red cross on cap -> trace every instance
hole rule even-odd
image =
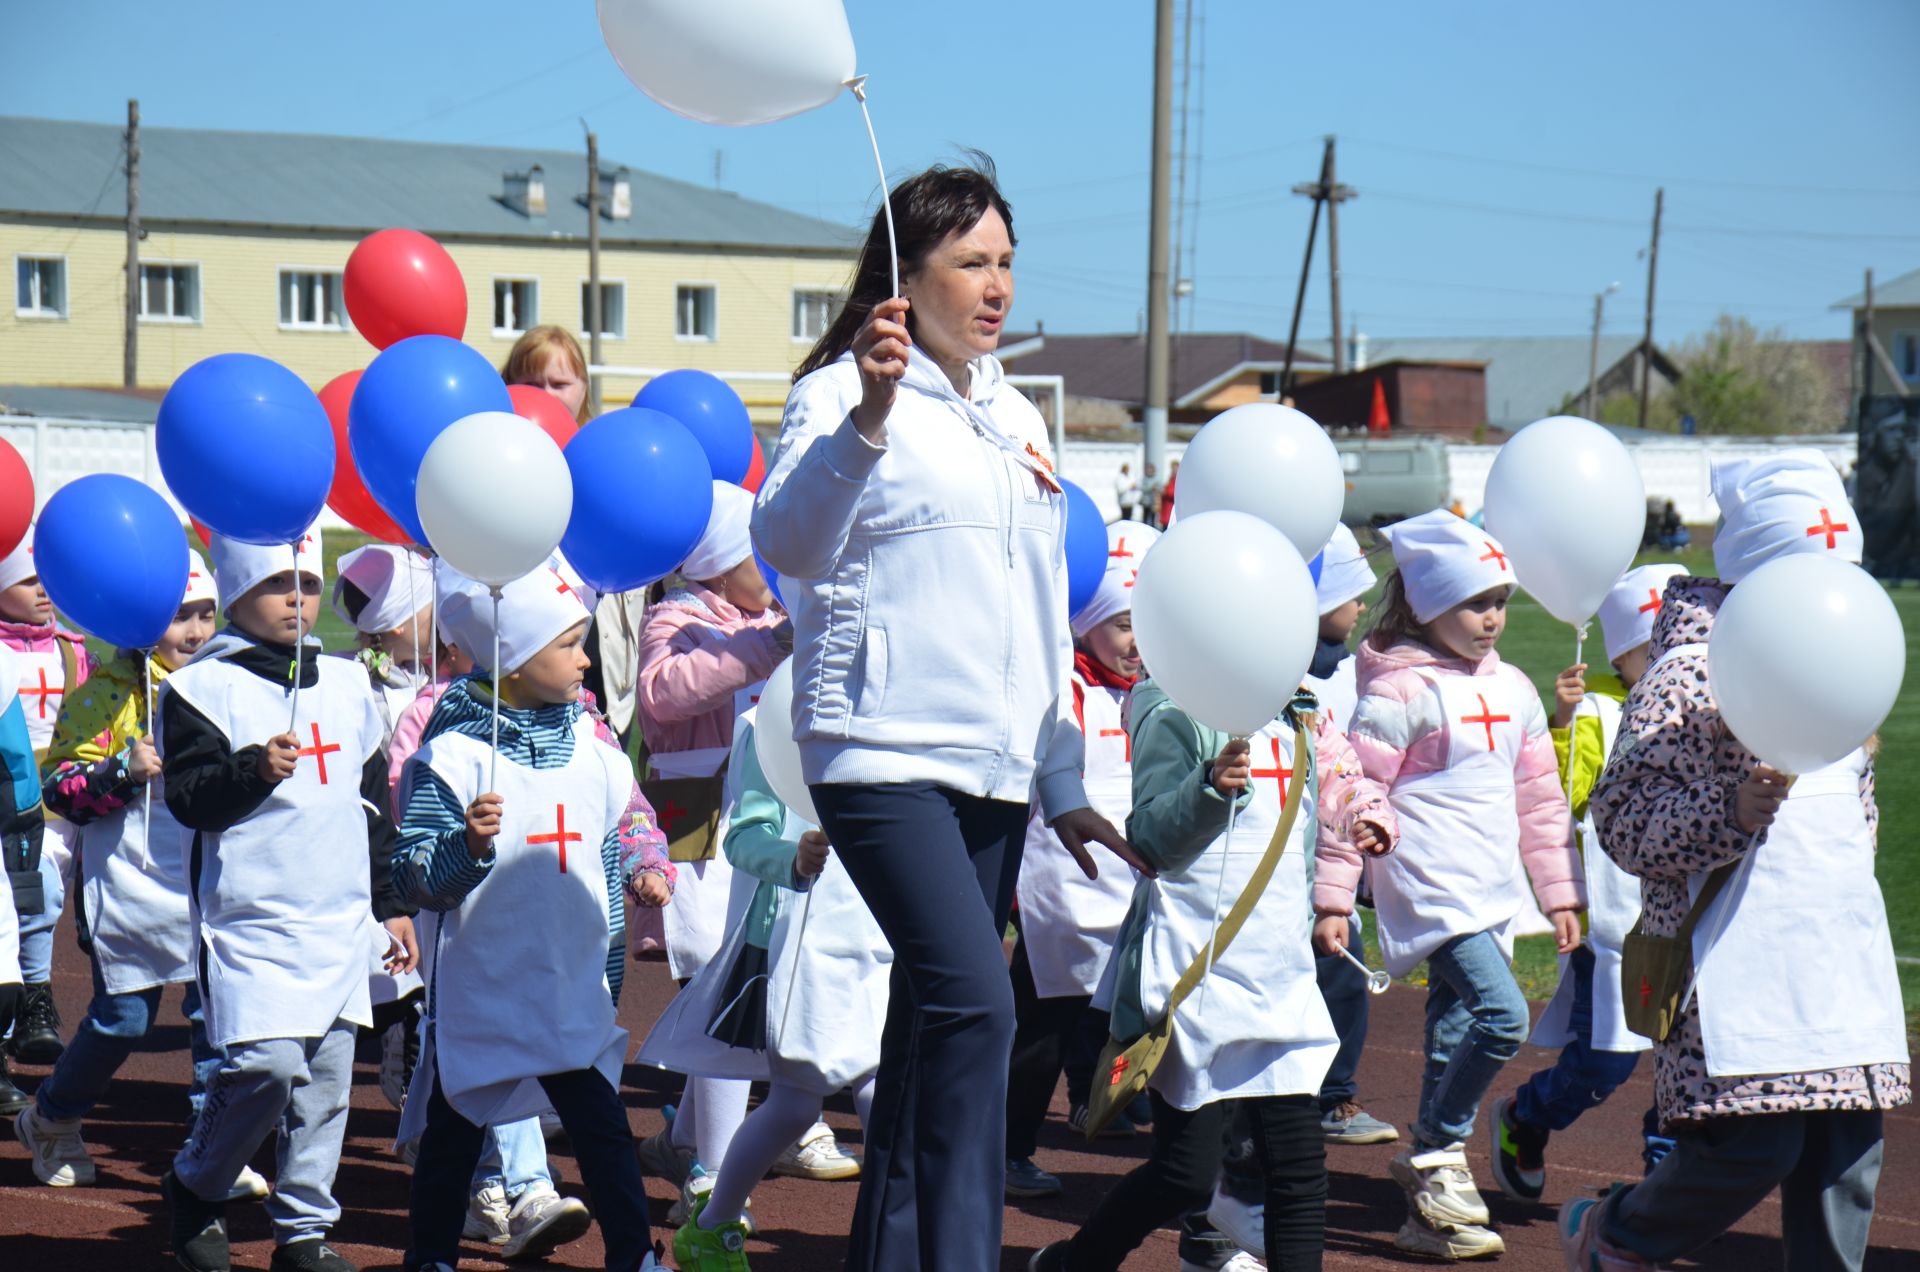
[[[1663,607],[1663,602],[1658,592],[1652,588],[1648,589],[1649,601],[1638,608],[1637,613],[1659,613]]]
[[[1484,546],[1488,549],[1486,554],[1477,559],[1483,562],[1491,560],[1497,561],[1498,567],[1503,573],[1508,571],[1507,555],[1491,541],[1483,541]]]
[[[1848,531],[1852,527],[1847,523],[1835,523],[1828,508],[1823,507],[1820,511],[1821,519],[1820,524],[1808,527],[1806,531],[1807,537],[1825,536],[1825,546],[1826,550],[1834,550],[1837,545],[1837,534]]]

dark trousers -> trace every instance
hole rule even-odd
[[[849,1269],[924,1269],[928,1272],[990,1272],[1000,1267],[1004,1200],[1006,1075],[1014,1027],[1013,995],[1001,946],[1024,841],[1028,805],[965,796],[930,782],[883,785],[816,785],[810,788],[828,838],[894,951],[891,993],[846,1264]]]
[[[1041,998],[1036,990],[1023,935],[1015,947],[1010,972],[1015,1007],[1015,1029],[1008,1078],[1006,1129],[1006,1154],[1009,1159],[1031,1158],[1036,1150],[1038,1134],[1072,1045],[1081,1031],[1082,1017],[1090,1011],[1090,997],[1081,995]],[[1069,1075],[1069,1103],[1086,1104],[1092,1064],[1079,1076],[1079,1090],[1075,1092],[1075,1075]]]
[[[1588,1110],[1599,1105],[1634,1072],[1640,1053],[1599,1050],[1592,1046],[1592,1004],[1595,961],[1592,951],[1583,944],[1569,956],[1569,975],[1573,977],[1573,995],[1568,1024],[1575,1037],[1562,1048],[1554,1065],[1533,1074],[1518,1090],[1512,1116],[1523,1125],[1551,1132],[1564,1130]]]
[[[1064,1264],[1070,1272],[1113,1272],[1156,1228],[1210,1202],[1221,1159],[1223,1136],[1235,1102],[1216,1101],[1191,1112],[1179,1110],[1152,1091],[1154,1143],[1150,1158],[1115,1185],[1070,1243]],[[1321,1267],[1328,1186],[1318,1100],[1312,1095],[1262,1097],[1240,1101],[1265,1179],[1265,1251],[1268,1267],[1276,1272],[1316,1272]]]
[[[1317,980],[1339,1041],[1339,1048],[1324,1080],[1319,1095],[1320,1107],[1324,1113],[1356,1098],[1356,1073],[1370,1023],[1370,998],[1366,976],[1345,959],[1337,955],[1316,957]],[[1350,919],[1351,949],[1362,950],[1360,925],[1356,919]]]
[[[539,1080],[567,1133],[603,1235],[608,1272],[634,1272],[652,1250],[648,1199],[624,1105],[614,1087],[596,1070],[586,1069],[545,1076]],[[409,1270],[440,1262],[455,1268],[459,1265],[461,1238],[474,1172],[481,1156],[485,1131],[451,1108],[435,1080],[413,1177],[410,1208],[411,1247],[404,1262]]]

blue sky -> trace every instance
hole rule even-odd
[[[1586,331],[1594,292],[1617,280],[1605,329],[1635,334],[1644,314],[1647,227],[1656,184],[1667,188],[1656,332],[1671,342],[1729,310],[1803,338],[1845,338],[1847,321],[1828,304],[1857,290],[1865,266],[1884,280],[1920,267],[1919,77],[1920,5],[1910,0],[1702,0],[1571,5],[1539,0],[1390,0],[1337,4],[1197,0],[1185,264],[1196,290],[1187,327],[1285,336],[1310,206],[1288,188],[1316,175],[1321,134],[1340,135],[1340,177],[1361,192],[1341,213],[1345,313],[1372,336],[1561,334]],[[576,148],[585,115],[609,158],[688,180],[729,189],[840,222],[865,221],[877,194],[874,171],[851,99],[784,123],[735,131],[676,118],[631,87],[604,50],[590,0],[383,0],[291,5],[216,0],[167,6],[64,0],[3,6],[0,113],[117,121],[136,95],[146,123]],[[1145,301],[1152,17],[1149,0],[977,0],[965,6],[849,0],[848,11],[891,176],[975,145],[997,158],[1021,239],[1014,330],[1133,330]],[[1301,335],[1328,335],[1327,286],[1317,264]]]

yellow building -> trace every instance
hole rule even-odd
[[[585,159],[578,154],[320,136],[142,128],[138,186],[142,227],[136,342],[139,386],[161,389],[196,360],[224,351],[254,352],[283,363],[314,386],[369,362],[377,351],[352,330],[341,293],[344,264],[362,236],[389,225],[421,229],[443,244],[464,274],[469,298],[465,340],[500,366],[518,333],[541,322],[563,325],[585,339],[589,268]],[[776,419],[785,386],[777,380],[803,357],[844,294],[859,238],[850,228],[602,161],[602,364],[614,368],[696,368],[743,375],[733,381],[761,421]],[[116,386],[122,383],[126,295],[125,147],[122,129],[107,125],[0,116],[0,255],[11,267],[13,304],[0,306],[0,384]],[[645,380],[630,374],[608,374],[601,385],[606,406],[624,405]]]

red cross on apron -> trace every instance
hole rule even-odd
[[[38,710],[38,719],[48,719],[48,696],[64,696],[64,688],[48,686],[45,666],[37,669],[39,683],[37,688],[22,685],[18,692],[24,696],[35,696],[39,697]]]
[[[1658,591],[1649,588],[1649,601],[1638,608],[1638,613],[1659,613],[1664,605]]]
[[[1124,729],[1112,728],[1099,730],[1098,736],[1102,738],[1119,737],[1124,740],[1125,750],[1125,757],[1127,762],[1131,763],[1131,752],[1130,737]]]
[[[313,722],[311,726],[313,746],[296,751],[296,758],[312,755],[316,758],[321,784],[329,784],[325,754],[342,750],[341,744],[322,744],[318,722]]]
[[[526,842],[529,846],[551,843],[557,846],[559,872],[563,874],[567,873],[566,856],[566,847],[568,843],[581,841],[584,837],[578,832],[571,832],[566,829],[564,804],[556,804],[556,829],[553,833],[528,836]]]
[[[1505,714],[1499,715],[1492,714],[1483,694],[1475,694],[1480,703],[1482,715],[1478,716],[1462,716],[1460,723],[1479,724],[1485,728],[1489,753],[1494,751],[1493,724],[1511,722],[1511,717]]]
[[[1837,545],[1837,534],[1851,529],[1849,523],[1833,523],[1829,509],[1822,507],[1821,512],[1821,523],[1807,528],[1806,533],[1808,537],[1824,536],[1826,540],[1825,547],[1832,551]]]
[[[1502,572],[1508,572],[1508,564],[1506,555],[1490,541],[1483,541],[1484,545],[1488,550],[1486,554],[1477,559],[1483,562],[1490,560],[1495,560]]]
[[[1287,784],[1293,776],[1293,769],[1283,766],[1280,753],[1281,743],[1277,737],[1269,739],[1271,745],[1274,767],[1270,769],[1251,769],[1250,776],[1255,779],[1270,777],[1275,779],[1281,804],[1284,809],[1287,799]]]

